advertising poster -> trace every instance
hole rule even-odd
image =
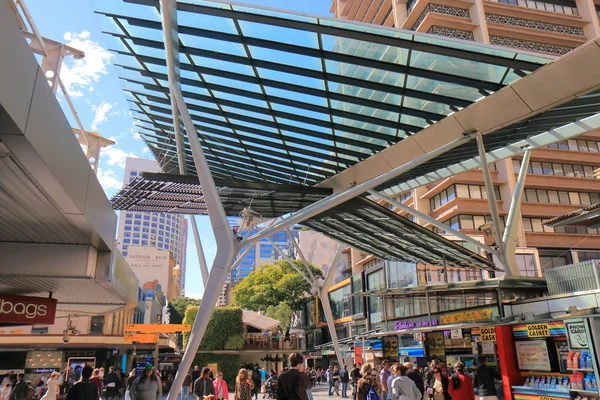
[[[589,345],[585,325],[582,321],[578,323],[567,323],[566,326],[569,341],[571,348],[576,349],[588,349]]]
[[[519,341],[515,342],[517,356],[519,368],[522,370],[539,371],[551,372],[551,366],[546,340],[529,340],[527,341]]]
[[[90,366],[95,369],[96,358],[92,357],[74,357],[68,359],[68,365],[71,369],[70,374],[70,381],[77,382],[81,377],[81,372],[84,366]]]
[[[166,295],[168,289],[170,270],[169,266],[170,252],[151,247],[135,246],[129,246],[127,257],[128,264],[136,275],[143,290],[144,299],[152,299],[156,298],[160,304],[166,305]]]
[[[383,357],[389,360],[398,360],[398,339],[397,335],[392,337],[385,337],[383,340]]]
[[[427,341],[429,353],[429,357],[444,357],[445,353],[444,336],[442,332],[432,332],[427,335]]]

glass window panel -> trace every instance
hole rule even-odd
[[[532,224],[530,218],[523,218],[523,220],[524,230],[528,232],[532,232],[533,230]]]
[[[579,165],[574,165],[573,167],[574,171],[574,175],[577,177],[585,177],[584,170],[583,171],[583,166]]]
[[[574,170],[572,165],[563,165],[564,175],[567,176],[571,177],[575,176],[574,174]]]
[[[476,216],[473,216],[474,224],[475,230],[486,223],[486,220],[484,216],[479,215],[474,215]]]
[[[579,197],[579,193],[575,192],[569,192],[570,205],[571,204],[572,204],[576,205],[581,204]]]
[[[472,216],[468,215],[461,215],[459,216],[460,220],[460,223],[461,229],[469,229],[471,230],[475,229],[474,222]]]
[[[512,159],[512,162],[513,172],[518,173],[520,169],[521,161],[516,159]]]
[[[564,176],[563,168],[562,164],[554,163],[552,164],[554,176],[555,175],[558,176]]]
[[[526,189],[525,192],[527,202],[536,202],[538,201],[536,191],[535,189]]]
[[[589,205],[593,204],[591,202],[590,195],[587,193],[579,193],[580,200],[582,205]]]
[[[548,196],[550,204],[551,203],[557,204],[559,203],[559,199],[558,192],[556,191],[548,191]]]
[[[600,203],[600,195],[596,193],[590,193],[589,196],[590,196],[590,200],[592,204]]]
[[[412,50],[410,61],[410,66],[454,75],[464,75],[464,71],[468,71],[467,77],[496,83],[500,82],[506,71],[506,67],[494,66],[488,64],[452,57]]]
[[[456,191],[457,197],[462,198],[469,198],[469,188],[467,185],[457,184],[456,187]]]
[[[569,150],[578,150],[577,141],[575,140],[567,140],[567,142]]]
[[[593,172],[594,168],[590,166],[583,166],[584,174],[585,176],[589,178],[593,178],[594,177]]]
[[[446,190],[447,192],[447,197],[448,201],[449,201],[453,200],[456,196],[455,191],[455,185],[451,186]]]
[[[543,229],[542,220],[537,218],[532,218],[532,223],[533,231],[536,232],[543,232]]]
[[[480,199],[482,198],[481,193],[481,187],[477,185],[469,185],[470,197],[476,199]]]
[[[543,174],[546,175],[552,175],[553,173],[552,164],[550,163],[542,163]]]
[[[549,203],[549,200],[547,191],[543,190],[537,190],[538,202],[547,203]]]
[[[542,166],[540,162],[531,162],[532,172],[534,174],[543,174],[543,171]]]
[[[587,145],[590,152],[598,152],[598,142],[594,141],[588,141]]]

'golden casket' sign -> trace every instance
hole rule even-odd
[[[531,338],[544,337],[548,337],[550,336],[550,332],[549,328],[547,324],[531,324],[527,325],[527,336]]]
[[[480,329],[480,333],[481,341],[484,342],[496,342],[496,332],[494,327],[489,327],[487,328],[482,328]]]

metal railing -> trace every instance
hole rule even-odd
[[[543,274],[547,281],[548,290],[550,295],[566,294],[575,292],[592,290],[596,289],[600,289],[600,260],[587,260],[579,263],[545,268]]]

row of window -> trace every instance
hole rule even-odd
[[[126,218],[143,220],[156,222],[165,223],[165,221],[173,220],[177,222],[182,218],[181,216],[159,213],[161,214],[135,213],[126,213]]]
[[[455,184],[440,192],[430,199],[430,210],[432,211],[447,203],[455,198],[464,198],[487,199],[487,192],[484,185],[475,185]],[[500,190],[496,185],[494,188],[496,199],[500,201]]]
[[[565,150],[569,150],[587,152],[593,152],[597,153],[600,152],[600,142],[591,140],[577,139],[568,139],[548,145],[547,148]]]
[[[174,228],[172,228],[168,225],[161,224],[153,222],[152,223],[148,221],[142,221],[126,219],[125,221],[125,225],[130,227],[133,223],[133,226],[140,226],[156,228],[170,232],[173,230],[174,233],[177,230]]]
[[[531,161],[527,172],[533,174],[575,177],[594,178],[593,171],[600,167],[596,166],[579,165],[543,162],[539,162]],[[519,172],[523,160],[517,160],[513,159],[512,162],[514,172]]]
[[[524,230],[527,232],[535,232],[556,233],[579,234],[600,234],[600,230],[595,228],[588,228],[580,226],[551,227],[543,224],[548,219],[524,217],[523,219]]]
[[[462,214],[453,217],[443,222],[456,230],[463,229],[472,230],[477,229],[483,225],[492,221],[490,216],[482,215],[476,215]],[[500,224],[504,227],[504,217],[500,215]],[[443,233],[440,229],[434,228],[437,233]]]
[[[525,0],[495,0],[499,3],[512,5],[516,5],[529,8],[548,11],[571,15],[579,15],[578,10],[574,1],[564,0],[545,1]]]
[[[525,189],[524,196],[525,194],[525,201],[532,202],[558,204],[588,205],[600,203],[600,194],[596,193],[574,192],[561,191],[538,189]]]

